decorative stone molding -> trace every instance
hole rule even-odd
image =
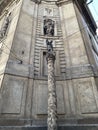
[[[0,16],[4,10],[5,10],[8,5],[14,3],[12,2],[16,2],[16,4],[21,0],[2,0],[0,3]]]
[[[56,3],[57,6],[60,6],[65,3],[70,1],[72,0],[58,0]]]
[[[30,0],[32,1],[36,3],[36,4],[40,4],[41,2],[41,0]]]
[[[11,21],[11,11],[7,16],[5,20],[4,21],[3,25],[0,32],[0,39],[3,39],[6,35],[9,25]]]
[[[78,78],[76,79],[83,77],[91,77],[93,76],[98,77],[98,71],[92,67],[92,66],[88,64],[88,65],[83,66],[79,66],[75,67],[65,68],[65,72],[66,76],[65,78],[60,76],[60,77],[55,76],[56,80],[62,80],[69,79],[73,79]],[[4,73],[17,75],[18,76],[20,75],[25,77],[29,77],[29,73],[28,69],[30,68],[32,75],[31,73],[31,78],[33,78],[33,73],[35,73],[31,70],[33,70],[32,66],[21,64],[17,63],[20,61],[17,62],[13,61],[9,61],[5,72]],[[47,75],[46,78],[44,75],[44,78],[41,74],[41,76],[36,76],[38,77],[35,76],[36,79],[47,79]],[[20,65],[22,67],[24,68],[25,66],[25,71],[21,69],[22,70],[18,69]],[[8,66],[12,66],[14,67],[13,68],[8,68]],[[15,67],[13,66],[16,66],[17,66],[17,70]],[[2,71],[0,71],[0,74],[2,74]]]
[[[84,77],[93,76],[94,74],[92,66],[90,64],[86,64],[86,65],[77,66],[73,66],[69,68],[66,68],[65,72],[66,70],[66,79],[71,79]]]
[[[97,67],[93,65],[92,64],[92,69],[95,77],[98,77],[98,67]]]

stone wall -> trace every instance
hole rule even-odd
[[[88,56],[86,46],[80,30],[80,25],[78,22],[78,18],[76,14],[74,5],[72,1],[65,1],[62,5],[61,3],[57,5],[51,1],[51,3],[43,1],[39,4],[35,3],[34,1],[28,0],[20,0],[19,4],[13,3],[9,9],[12,13],[12,18],[6,38],[2,44],[3,51],[9,54],[2,53],[0,54],[1,58],[0,63],[0,74],[1,72],[0,81],[1,89],[0,98],[0,124],[9,125],[21,125],[25,124],[42,125],[46,124],[47,112],[47,98],[48,100],[47,91],[47,63],[45,57],[47,49],[46,48],[46,42],[47,36],[44,36],[43,27],[43,21],[45,20],[47,13],[46,9],[50,10],[49,18],[54,21],[55,25],[55,29],[54,37],[52,37],[53,43],[54,50],[56,54],[55,69],[56,86],[57,98],[57,108],[59,120],[61,124],[76,122],[77,123],[79,119],[91,118],[98,117],[98,105],[97,101],[98,95],[97,90],[97,86],[94,77],[94,73],[92,69],[92,65],[89,59],[90,56]],[[2,22],[4,18],[3,15],[0,26],[2,26]]]
[[[7,62],[9,57],[10,52],[12,45],[14,34],[15,32],[18,19],[20,10],[21,2],[17,3],[13,3],[12,6],[8,6],[10,7],[6,9],[8,14],[9,13],[11,12],[12,13],[11,17],[11,21],[7,32],[4,38],[2,39],[0,39],[0,73],[1,77],[2,77],[5,71]],[[5,22],[6,15],[7,15],[5,11],[3,15],[1,15],[0,26],[0,32],[2,27],[4,20]],[[2,81],[2,78],[0,78],[1,79],[0,81],[0,85]],[[11,55],[13,55],[12,53]]]

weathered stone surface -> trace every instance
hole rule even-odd
[[[66,130],[64,129],[69,130],[85,130],[83,129],[88,130],[97,130],[98,128],[98,126],[96,125],[89,126],[91,125],[85,126],[87,125],[81,126],[75,126],[77,125],[73,126],[68,126],[70,125],[66,126],[60,126],[59,125],[58,130]],[[27,126],[29,127],[0,127],[0,130],[40,130],[38,129],[43,130],[47,130],[47,127],[43,126],[44,127],[36,127],[30,126],[32,127]]]
[[[12,48],[12,43],[14,35],[15,32],[18,19],[20,10],[21,2],[17,3],[19,4],[14,3],[13,6],[10,7],[8,11],[9,12],[10,12],[12,11],[12,15],[11,20],[10,27],[8,28],[7,37],[6,35],[2,42],[0,40],[0,46],[1,44],[2,51],[0,55],[0,75],[4,73],[5,72],[5,68],[9,57],[11,46]],[[6,17],[5,13],[3,18],[2,16],[0,22],[1,26],[0,24],[0,30],[1,30],[3,23]],[[13,12],[12,10],[13,7],[14,8]]]
[[[0,3],[0,16],[2,12],[10,2],[13,2],[15,0],[1,0]]]
[[[77,14],[81,17],[80,22],[77,18],[75,7],[72,0],[64,0],[58,1],[58,7],[53,0],[49,1],[50,0],[43,1],[39,4],[33,1],[29,0],[20,0],[20,2],[16,2],[11,4],[7,7],[8,12],[12,13],[11,23],[8,29],[7,35],[4,41],[0,43],[0,49],[1,47],[0,56],[0,102],[1,100],[0,107],[0,125],[14,125],[18,126],[23,125],[35,125],[40,129],[47,129],[43,127],[39,128],[38,125],[46,125],[47,111],[48,105],[47,100],[48,102],[47,67],[47,63],[43,54],[47,52],[45,44],[46,38],[43,33],[43,22],[45,18],[44,16],[47,15],[49,19],[53,20],[55,23],[55,32],[54,37],[49,37],[49,39],[52,39],[54,44],[54,51],[56,52],[55,71],[56,86],[57,100],[57,111],[59,119],[58,122],[63,125],[66,124],[75,124],[79,123],[82,124],[89,123],[89,124],[93,123],[97,124],[97,119],[94,118],[98,116],[98,92],[97,94],[98,79],[93,76],[97,75],[97,69],[95,69],[95,63],[97,63],[97,59],[96,62],[92,53],[92,45],[89,37],[88,32],[85,27],[85,33],[80,27],[80,23],[83,23],[82,29],[86,25],[86,21],[85,24],[81,13]],[[71,129],[90,130],[90,127],[79,128],[71,126],[73,127],[59,127],[59,129]],[[0,17],[0,31],[6,17],[5,12]],[[33,127],[19,128],[20,129],[38,129]],[[82,38],[81,31],[83,31],[83,36]],[[85,34],[85,40],[83,39]],[[11,128],[5,128],[10,130]],[[91,129],[95,129],[93,126]],[[91,119],[87,118],[91,117]]]
[[[7,84],[6,87],[5,85],[3,90],[2,94],[3,92],[2,99],[2,107],[1,111],[2,115],[4,113],[20,113],[21,107],[22,94],[23,88],[23,82],[19,82],[16,80],[14,81],[15,80],[10,81],[12,80],[9,80],[9,84]]]
[[[82,115],[83,114],[88,114],[93,113],[91,114],[98,113],[98,104],[97,100],[98,98],[98,94],[94,79],[92,78],[86,78],[84,79],[80,79],[76,81],[77,80],[73,80],[75,87],[76,95],[74,96],[77,96],[78,106],[78,108]]]
[[[39,85],[37,91],[37,100],[36,98],[37,104],[37,109],[36,107],[37,111],[37,114],[43,115],[41,114],[47,114],[48,101],[47,103],[48,99],[48,95],[47,97],[48,93],[47,89],[48,85],[46,85],[42,84],[44,85]]]
[[[23,107],[25,99],[25,94],[27,82],[25,79],[20,79],[19,77],[15,77],[6,75],[2,85],[1,92],[2,90],[0,101],[0,108],[1,106],[0,113],[4,115],[10,114],[9,115],[8,117],[10,117],[16,114],[23,115],[21,114],[25,112],[23,111],[24,109]]]
[[[33,100],[36,100],[36,107],[35,110],[36,108],[36,113],[38,116],[43,115],[43,116],[47,115],[48,101],[48,86],[47,82],[40,82],[40,80],[38,81],[39,80],[36,81],[34,87],[35,85],[35,93],[34,91],[36,98]],[[60,115],[64,115],[65,113],[64,97],[64,91],[63,93],[64,88],[64,84],[61,82],[57,82],[56,85],[57,100],[57,113]]]

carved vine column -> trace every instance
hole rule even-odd
[[[55,73],[54,69],[55,55],[53,52],[48,52],[47,55],[48,69],[48,117],[47,122],[48,126],[48,130],[57,130],[57,102],[56,89],[55,76],[54,71]]]

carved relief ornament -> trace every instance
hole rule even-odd
[[[0,39],[4,38],[4,36],[5,36],[8,29],[9,25],[11,21],[11,13],[9,13],[4,21],[3,25],[0,31]]]

